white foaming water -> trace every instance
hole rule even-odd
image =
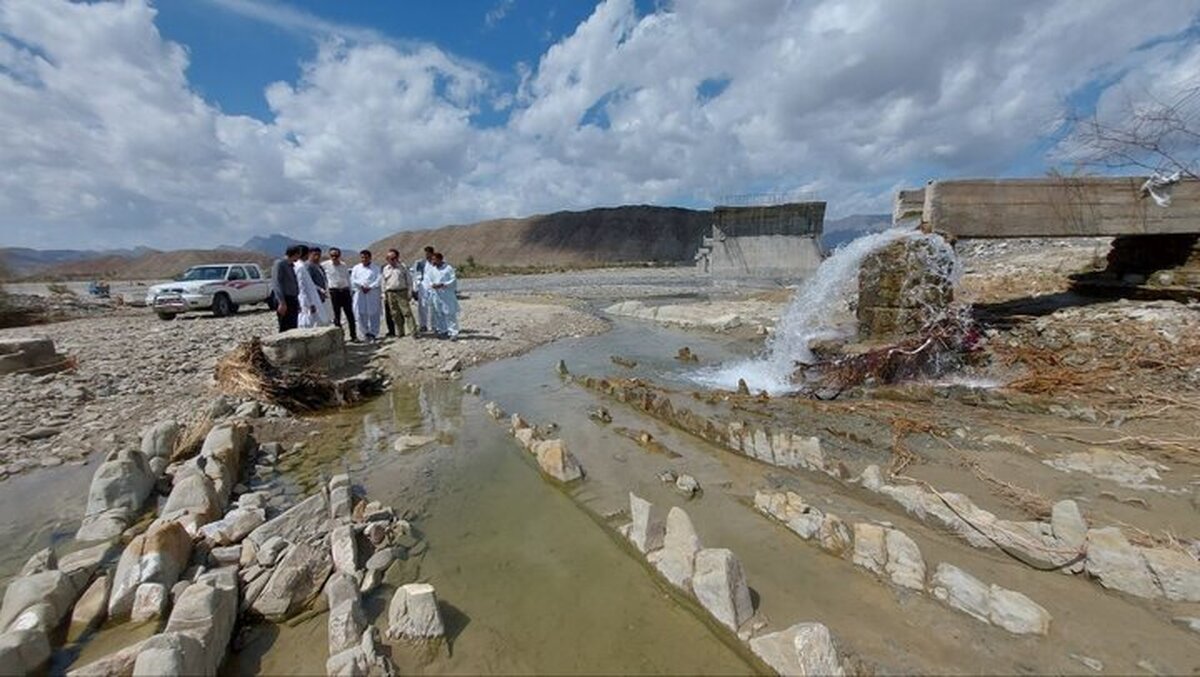
[[[753,392],[764,390],[773,395],[792,391],[796,389],[791,377],[797,363],[810,363],[814,358],[808,346],[812,340],[836,338],[852,334],[857,326],[849,303],[857,298],[858,273],[862,263],[867,256],[900,239],[925,236],[912,229],[896,228],[858,238],[838,249],[818,267],[813,276],[804,281],[778,323],[775,333],[768,339],[764,353],[759,357],[701,369],[690,375],[692,380],[706,387],[733,390],[737,388],[739,379],[743,379]]]

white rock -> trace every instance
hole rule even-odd
[[[854,523],[854,549],[852,559],[854,564],[879,574],[883,574],[887,563],[886,529],[878,525],[867,523]]]
[[[68,576],[57,570],[51,570],[13,579],[6,590],[0,610],[0,631],[9,629],[19,617],[32,607],[44,604],[49,605],[48,622],[52,624],[45,631],[53,630],[57,624],[70,610],[75,600],[75,591]]]
[[[1141,550],[1130,544],[1118,527],[1109,527],[1101,529],[1090,529],[1087,533],[1087,555],[1085,566],[1087,573],[1098,580],[1104,587],[1121,591],[1143,598],[1152,598],[1161,596],[1161,592],[1156,583]]]
[[[638,550],[644,554],[662,548],[665,532],[665,523],[660,519],[655,519],[652,514],[653,508],[651,503],[631,493],[629,494],[630,502],[630,512],[632,519],[629,531],[628,537]]]
[[[289,541],[300,541],[328,531],[331,527],[329,517],[330,513],[329,502],[323,490],[300,502],[285,512],[255,529],[247,538],[259,547],[273,536],[279,536]]]
[[[920,550],[914,541],[904,532],[894,529],[887,529],[885,537],[887,551],[885,569],[892,581],[900,586],[920,591],[924,590],[925,586],[926,566]]]
[[[51,646],[46,631],[39,629],[29,629],[25,630],[13,630],[0,634],[0,670],[7,674],[36,674],[51,656]]]
[[[137,623],[160,618],[165,614],[169,592],[166,585],[159,583],[142,583],[136,590],[135,596],[131,613],[131,618],[133,622]]]
[[[331,552],[334,570],[343,573],[353,575],[357,569],[357,550],[353,528],[347,524],[333,529],[330,536]]]
[[[1058,502],[1052,507],[1051,524],[1053,535],[1062,547],[1070,549],[1081,549],[1085,543],[1088,529],[1087,524],[1074,500],[1067,499]]]
[[[942,562],[937,566],[931,582],[932,590],[935,597],[952,607],[968,614],[984,622],[990,622],[991,604],[989,587],[964,571],[950,564]]]
[[[402,435],[395,440],[392,447],[398,452],[404,452],[423,447],[435,442],[437,438],[432,436],[410,435]]]
[[[749,641],[752,652],[779,674],[787,676],[825,676],[840,677],[845,674],[832,637],[827,627],[819,623],[800,623],[782,631],[755,638]]]
[[[1200,602],[1200,563],[1189,554],[1177,550],[1162,548],[1142,548],[1141,553],[1167,599],[1178,601]]]
[[[1015,634],[1033,634],[1044,635],[1048,633],[1051,617],[1047,611],[1022,593],[1005,589],[993,584],[989,591],[989,622]]]
[[[678,507],[672,507],[668,513],[663,548],[650,554],[647,558],[665,578],[674,585],[685,590],[690,590],[691,582],[695,567],[695,556],[701,547],[700,540],[687,513]]]
[[[700,604],[721,623],[735,632],[754,614],[750,594],[741,563],[731,551],[723,548],[706,548],[698,551],[695,556],[695,569],[692,579],[692,589]]]
[[[438,609],[435,591],[432,585],[415,583],[401,586],[392,598],[389,608],[389,625],[387,636],[391,639],[430,639],[444,636],[444,626]]]

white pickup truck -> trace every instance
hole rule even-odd
[[[156,285],[149,288],[146,299],[146,305],[154,310],[160,319],[171,320],[181,313],[198,310],[211,310],[214,316],[223,317],[236,313],[240,306],[267,302],[271,295],[270,283],[256,263],[223,263],[193,266],[175,281]]]

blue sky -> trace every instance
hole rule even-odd
[[[214,246],[273,231],[356,246],[400,230],[569,209],[634,203],[707,207],[734,195],[761,192],[827,200],[829,216],[888,211],[895,190],[934,178],[1030,175],[1072,167],[1080,152],[1068,119],[1080,112],[1119,117],[1124,106],[1171,95],[1195,83],[1200,71],[1200,0],[1131,3],[1127,0],[705,0],[617,0],[561,2],[546,0],[96,0],[2,0],[0,4],[0,157],[0,246]]]
[[[575,29],[594,10],[594,3],[583,1],[530,0],[505,2],[494,0],[455,0],[449,4],[416,0],[296,0],[288,3],[260,3],[288,9],[336,24],[339,28],[368,30],[401,44],[413,41],[428,42],[489,69],[498,82],[514,89],[519,81],[517,63],[535,64],[545,50]],[[168,0],[159,3],[156,24],[164,37],[188,46],[190,58],[189,78],[199,92],[228,112],[268,119],[271,115],[262,91],[272,82],[297,78],[301,63],[312,59],[318,48],[318,32],[300,26],[287,28],[208,0]],[[502,115],[490,115],[485,124],[502,122]],[[653,9],[652,2],[636,2],[640,10]]]

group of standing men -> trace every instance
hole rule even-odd
[[[360,328],[368,343],[380,339],[381,317],[386,319],[387,335],[403,337],[407,334],[416,339],[429,331],[439,338],[456,340],[459,332],[456,272],[433,247],[425,247],[424,256],[409,267],[402,261],[397,249],[389,249],[383,268],[372,262],[372,253],[368,250],[359,251],[359,264],[350,267],[342,261],[340,248],[329,248],[329,260],[322,262],[322,249],[293,244],[272,266],[271,283],[280,332],[299,327],[342,326],[343,314],[352,341],[357,341]],[[416,301],[417,309],[414,315],[410,301]]]

